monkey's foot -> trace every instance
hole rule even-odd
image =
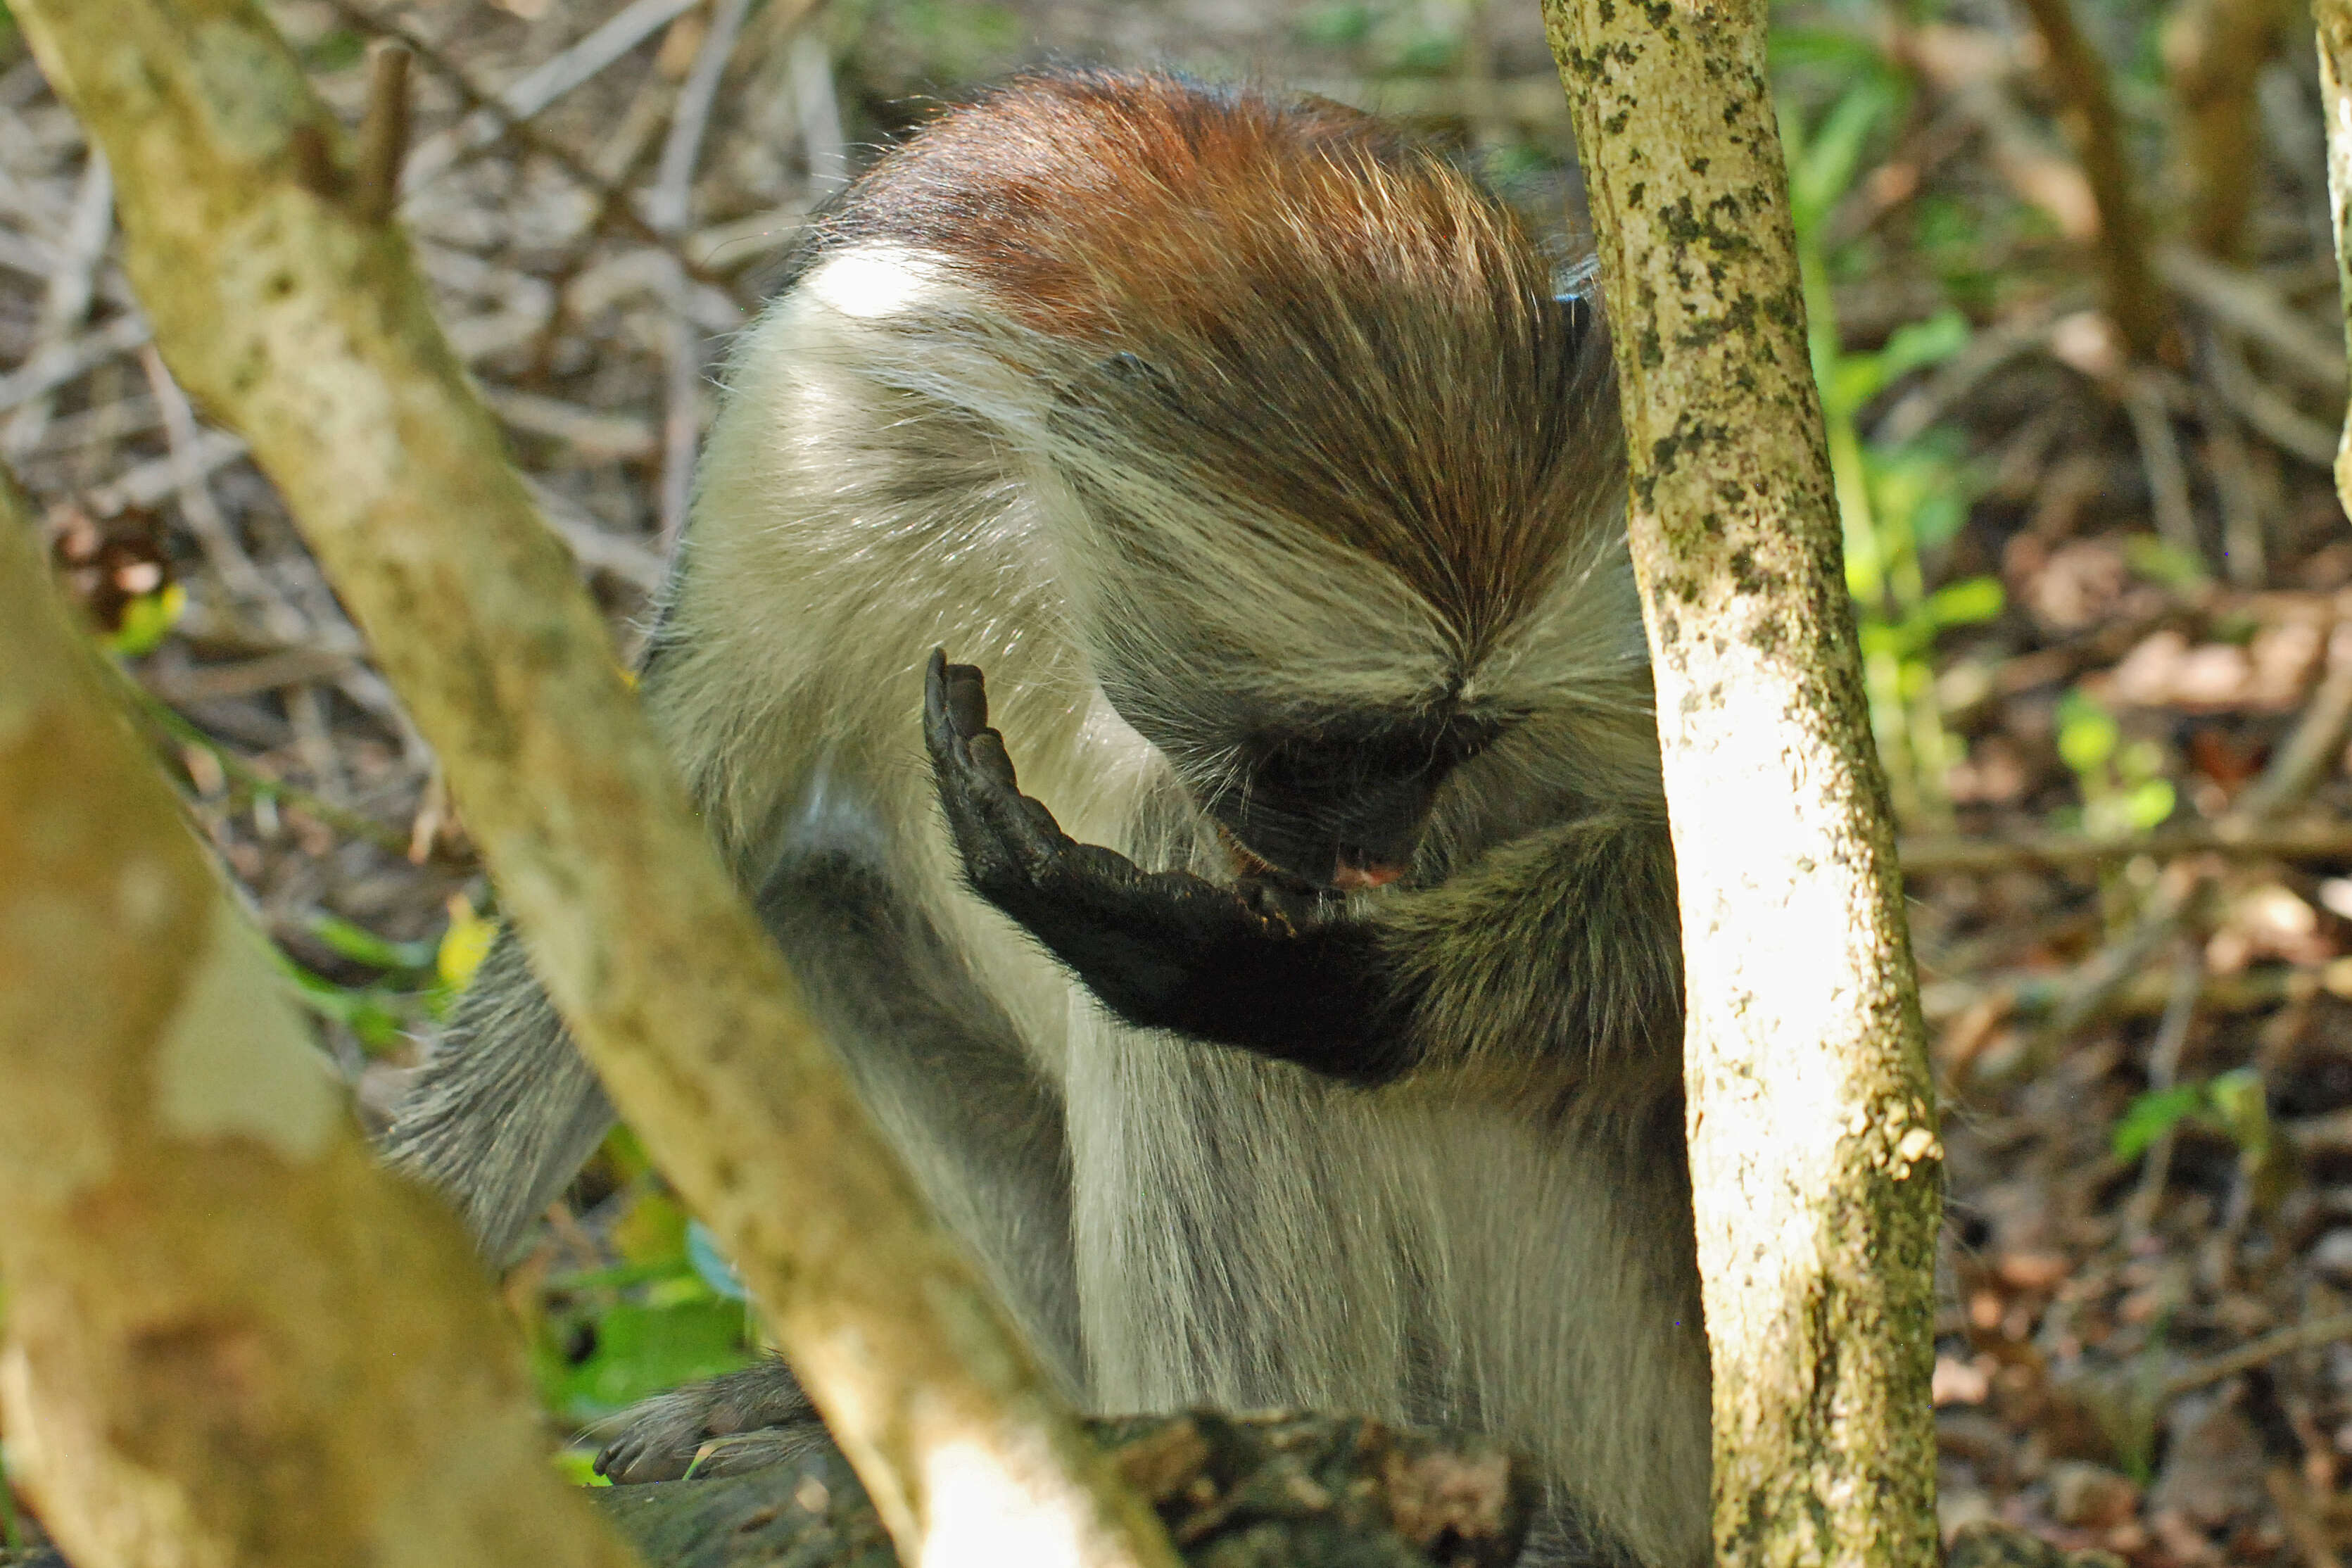
[[[1218,884],[1185,872],[1147,872],[1113,849],[1073,840],[1041,802],[1023,795],[1001,731],[990,727],[983,675],[976,667],[950,664],[935,650],[926,676],[925,731],[940,801],[971,888],[1026,929],[1113,1011],[1139,1026],[1170,1030],[1301,1065],[1354,1083],[1386,1082],[1411,1066],[1411,1037],[1398,1024],[1408,1007],[1370,926],[1348,921],[1297,922],[1267,886]]]
[[[751,1367],[643,1401],[622,1415],[623,1430],[596,1458],[594,1469],[618,1485],[672,1480],[686,1477],[732,1474],[793,1459],[832,1441],[785,1363],[772,1358]]]

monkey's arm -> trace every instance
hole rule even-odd
[[[1580,1053],[1570,1070],[1644,1057],[1678,1025],[1680,984],[1671,852],[1663,825],[1601,817],[1565,825],[1496,850],[1439,889],[1392,899],[1373,917],[1294,923],[1258,888],[1220,885],[1182,872],[1146,872],[1115,851],[1070,839],[1042,804],[1021,794],[1000,732],[989,727],[982,672],[934,655],[926,684],[926,734],[945,812],[973,889],[1014,918],[1122,1017],[1287,1061],[1360,1085],[1388,1082],[1420,1066]]]

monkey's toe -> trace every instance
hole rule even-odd
[[[772,1359],[749,1368],[643,1401],[621,1415],[622,1429],[596,1458],[594,1469],[617,1485],[640,1484],[701,1476],[736,1473],[790,1459],[830,1443],[813,1408],[785,1364]]]

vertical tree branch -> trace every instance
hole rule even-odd
[[[2346,325],[2347,350],[2352,350],[2352,0],[2313,0],[2327,148],[2327,183],[2338,269],[2340,300]],[[2352,514],[2352,423],[2347,423],[2340,435],[2334,472],[2340,504]]]
[[[1811,377],[1784,165],[1765,73],[1765,11],[1760,0],[1545,0],[1549,33],[1571,102],[1615,338],[1631,465],[1630,538],[1646,608],[1684,921],[1688,1016],[1685,1065],[1699,1253],[1714,1371],[1715,1538],[1723,1563],[1922,1565],[1935,1561],[1934,1452],[1929,1402],[1932,1251],[1938,1218],[1938,1142],[1883,775],[1871,741],[1819,400]]]
[[[2156,358],[2167,323],[2166,298],[2152,276],[2148,226],[2135,191],[2118,115],[2103,62],[2076,25],[2069,0],[2021,0],[2045,45],[2063,121],[2089,183],[2099,215],[2099,230],[2094,241],[2105,307],[2136,360]]]
[[[275,1568],[322,1563],[434,1562],[457,1568],[625,1567],[634,1560],[551,1471],[519,1342],[496,1309],[466,1237],[440,1205],[375,1169],[264,952],[215,879],[153,764],[135,745],[66,623],[15,489],[0,481],[0,1267],[10,1290],[0,1382],[12,1466],[82,1568],[159,1563]]]
[[[2188,187],[2187,239],[2199,250],[2224,260],[2236,258],[2255,191],[2261,148],[2255,91],[2256,78],[2279,43],[2286,13],[2278,0],[2186,0],[2166,22],[2162,42],[2177,116]]]
[[[908,1560],[923,1563],[1173,1564],[1164,1531],[1097,1453],[961,1251],[924,1213],[913,1185],[809,1024],[782,960],[737,891],[615,667],[604,625],[501,453],[499,437],[445,342],[398,226],[361,215],[345,139],[252,0],[16,0],[13,6],[49,80],[115,163],[129,275],[154,318],[158,343],[181,384],[245,434],[437,753],[546,983],[622,1112],[731,1253]]]

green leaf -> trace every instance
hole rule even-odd
[[[362,988],[342,987],[309,970],[277,950],[272,950],[280,975],[290,984],[297,1003],[318,1017],[349,1027],[370,1053],[386,1049],[398,1043],[406,1028],[415,996],[373,985]]]
[[[2144,780],[2131,787],[2124,797],[2123,815],[2133,828],[2143,831],[2156,827],[2170,817],[2177,805],[2176,788],[2168,779],[2157,778]]]
[[[1937,490],[1922,496],[1908,516],[1916,546],[1923,551],[1937,549],[1956,537],[1969,516],[1969,499],[1958,477],[1946,472],[1952,488]]]
[[[345,69],[359,63],[365,54],[367,41],[360,33],[350,28],[339,27],[325,34],[305,51],[305,62],[310,69],[323,74]]]
[[[2126,565],[2137,575],[2156,584],[2179,589],[2196,587],[2209,581],[2210,574],[2204,563],[2195,555],[2153,535],[2138,535],[2125,540],[2124,553]]]
[[[2117,1159],[2133,1160],[2206,1105],[2205,1086],[2191,1084],[2142,1093],[2127,1108],[2111,1134],[2111,1145]]]
[[[1360,4],[1341,4],[1318,6],[1305,13],[1293,25],[1299,40],[1315,47],[1341,47],[1361,43],[1370,33],[1373,18],[1370,6]]]
[[[2105,765],[2114,755],[2121,736],[2115,717],[2099,704],[2078,690],[2068,693],[2059,705],[2057,749],[2062,758],[2077,775],[2088,774]]]
[[[475,911],[467,900],[453,903],[450,921],[435,950],[434,967],[444,986],[453,994],[466,989],[492,949],[498,928],[496,921]]]
[[[596,1455],[593,1449],[586,1447],[560,1449],[552,1458],[552,1461],[561,1476],[570,1484],[583,1488],[607,1487],[614,1485],[610,1479],[596,1472],[593,1468]]]
[[[105,638],[105,647],[122,658],[139,658],[153,651],[169,634],[186,607],[187,595],[184,585],[174,582],[152,594],[131,599],[124,605],[118,628]]]
[[[1770,68],[1777,72],[1815,66],[1846,78],[1884,71],[1886,68],[1883,53],[1874,41],[1860,34],[1829,28],[1797,26],[1775,26],[1770,31],[1768,47]]]
[[[622,1302],[592,1320],[595,1348],[584,1360],[558,1375],[557,1402],[576,1418],[588,1419],[684,1384],[733,1371],[755,1359],[747,1339],[745,1313],[740,1304],[705,1298],[656,1307]]]
[[[424,973],[434,968],[436,945],[433,942],[393,942],[341,918],[325,911],[316,911],[305,922],[306,931],[339,955],[380,970]]]
[[[1944,627],[1979,624],[1997,617],[2005,606],[2005,596],[2001,583],[1990,576],[1978,576],[1949,584],[1932,594],[1925,605],[1927,617],[1936,626]]]
[[[1958,309],[1948,307],[1925,321],[1908,323],[1895,330],[1879,354],[1886,382],[1950,358],[1967,345],[1972,333],[1967,319]]]
[[[1869,403],[1885,385],[1886,379],[1879,356],[1869,353],[1839,354],[1824,374],[1819,377],[1826,403],[1834,413],[1850,416]]]
[[[2204,1087],[2216,1120],[2242,1153],[2258,1158],[2266,1153],[2272,1139],[2266,1089],[2260,1069],[2244,1066],[2219,1075]]]
[[[1895,103],[1895,93],[1883,77],[1874,75],[1857,81],[1832,105],[1811,135],[1790,139],[1791,215],[1800,234],[1813,235],[1852,185],[1859,171],[1867,142]]]

